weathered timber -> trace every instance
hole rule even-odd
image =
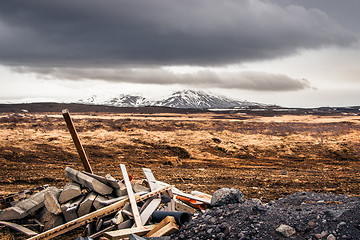
[[[112,188],[103,183],[96,179],[76,170],[69,167],[66,167],[65,171],[68,178],[80,184],[81,185],[86,187],[100,194],[104,195],[111,194],[113,190]]]
[[[140,215],[139,212],[134,194],[126,168],[124,164],[120,164],[120,166],[125,184],[128,194],[129,200],[131,205],[132,211],[136,226],[138,227],[142,227],[143,225],[141,221]]]
[[[79,155],[85,169],[85,171],[90,172],[88,173],[93,173],[92,169],[89,162],[84,149],[80,141],[80,139],[78,135],[72,120],[70,116],[69,112],[67,109],[63,109],[65,110],[62,110],[62,114],[65,120],[67,126],[69,130],[72,137],[74,143]]]
[[[51,239],[57,236],[63,234],[76,228],[84,225],[93,221],[98,218],[102,218],[120,210],[125,204],[130,199],[126,198],[124,200],[117,202],[93,212],[66,223],[62,225],[49,230],[31,238],[28,240]],[[168,190],[172,187],[170,186],[166,186],[154,191],[153,191],[136,199],[136,201],[143,201],[151,197],[158,195],[158,194]]]
[[[17,224],[11,222],[1,221],[0,220],[0,225],[3,225],[13,229],[22,233],[26,235],[27,236],[34,236],[38,234],[38,233],[35,232],[29,229]]]
[[[104,236],[112,240],[116,239],[120,239],[129,237],[132,234],[137,234],[142,235],[150,231],[156,227],[156,225],[150,225],[146,226],[132,228],[124,229],[114,231],[106,232],[105,231]]]

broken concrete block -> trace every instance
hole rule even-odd
[[[131,183],[132,187],[132,188],[135,193],[144,192],[150,192],[150,188],[144,186],[140,184],[133,182]]]
[[[27,214],[25,210],[19,207],[8,207],[10,208],[6,208],[3,212],[0,213],[0,220],[11,220],[20,219],[24,218]]]
[[[66,171],[66,176],[72,180],[82,185],[83,186],[88,188],[100,194],[105,195],[113,193],[113,189],[105,184],[94,178],[78,171],[68,167],[64,170]]]
[[[48,192],[55,194],[57,194],[60,190],[55,187],[50,187],[43,190],[16,204],[14,207],[6,209],[0,214],[0,220],[8,220],[19,219],[23,218],[41,208],[44,207],[45,198],[45,194]]]
[[[49,192],[48,191],[45,195],[45,206],[48,211],[56,215],[61,213],[61,209],[57,199],[60,194],[56,194],[57,196]]]
[[[64,203],[81,195],[82,193],[80,185],[74,182],[71,182],[66,184],[58,199],[58,200],[60,204]]]
[[[40,213],[39,220],[44,226],[44,230],[46,231],[55,227],[62,225],[64,222],[63,216],[54,214],[47,210],[47,208],[43,208],[41,212]]]
[[[78,208],[81,202],[84,198],[84,196],[82,196],[77,198],[62,205],[61,208],[63,214],[67,222],[72,220],[78,218],[77,211]]]
[[[93,205],[97,210],[105,206],[107,206],[102,203],[100,202],[105,201],[109,199],[104,197],[105,196],[98,195],[93,202]]]
[[[85,215],[89,213],[93,204],[94,201],[97,196],[97,194],[93,192],[92,192],[88,194],[80,204],[80,205],[78,209],[78,216],[80,217]]]
[[[116,189],[118,189],[124,187],[125,187],[125,185],[111,176],[112,175],[108,174],[105,177],[105,178],[110,186]]]

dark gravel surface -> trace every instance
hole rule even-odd
[[[246,200],[242,203],[227,204],[209,209],[195,217],[192,222],[185,225],[174,235],[170,239],[247,239],[251,240],[262,239],[324,239],[328,240],[343,239],[360,239],[360,198],[345,195],[327,194],[304,192],[300,192],[265,204],[263,204],[257,199]]]

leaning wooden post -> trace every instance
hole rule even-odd
[[[84,167],[86,172],[93,173],[87,157],[76,130],[71,118],[68,110],[67,109],[63,109],[65,110],[62,110],[62,114],[65,120],[67,126],[69,130],[75,145],[79,155]]]

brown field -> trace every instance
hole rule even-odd
[[[197,190],[212,194],[216,190],[222,187],[234,187],[240,189],[247,198],[258,198],[265,202],[298,191],[331,192],[360,195],[360,116],[318,116],[306,115],[302,116],[286,115],[275,117],[252,116],[241,114],[220,114],[210,113],[188,114],[132,114],[72,113],[73,120],[95,173],[102,174],[111,173],[114,177],[121,178],[119,163],[125,163],[129,173],[139,179],[144,177],[140,168],[147,167],[152,169],[156,178],[175,185],[185,191]],[[62,186],[69,180],[65,178],[64,170],[67,165],[81,171],[82,166],[67,128],[61,115],[52,113],[24,114],[14,114],[2,113],[0,117],[0,162],[1,166],[0,179],[0,195],[4,195],[44,184]]]

